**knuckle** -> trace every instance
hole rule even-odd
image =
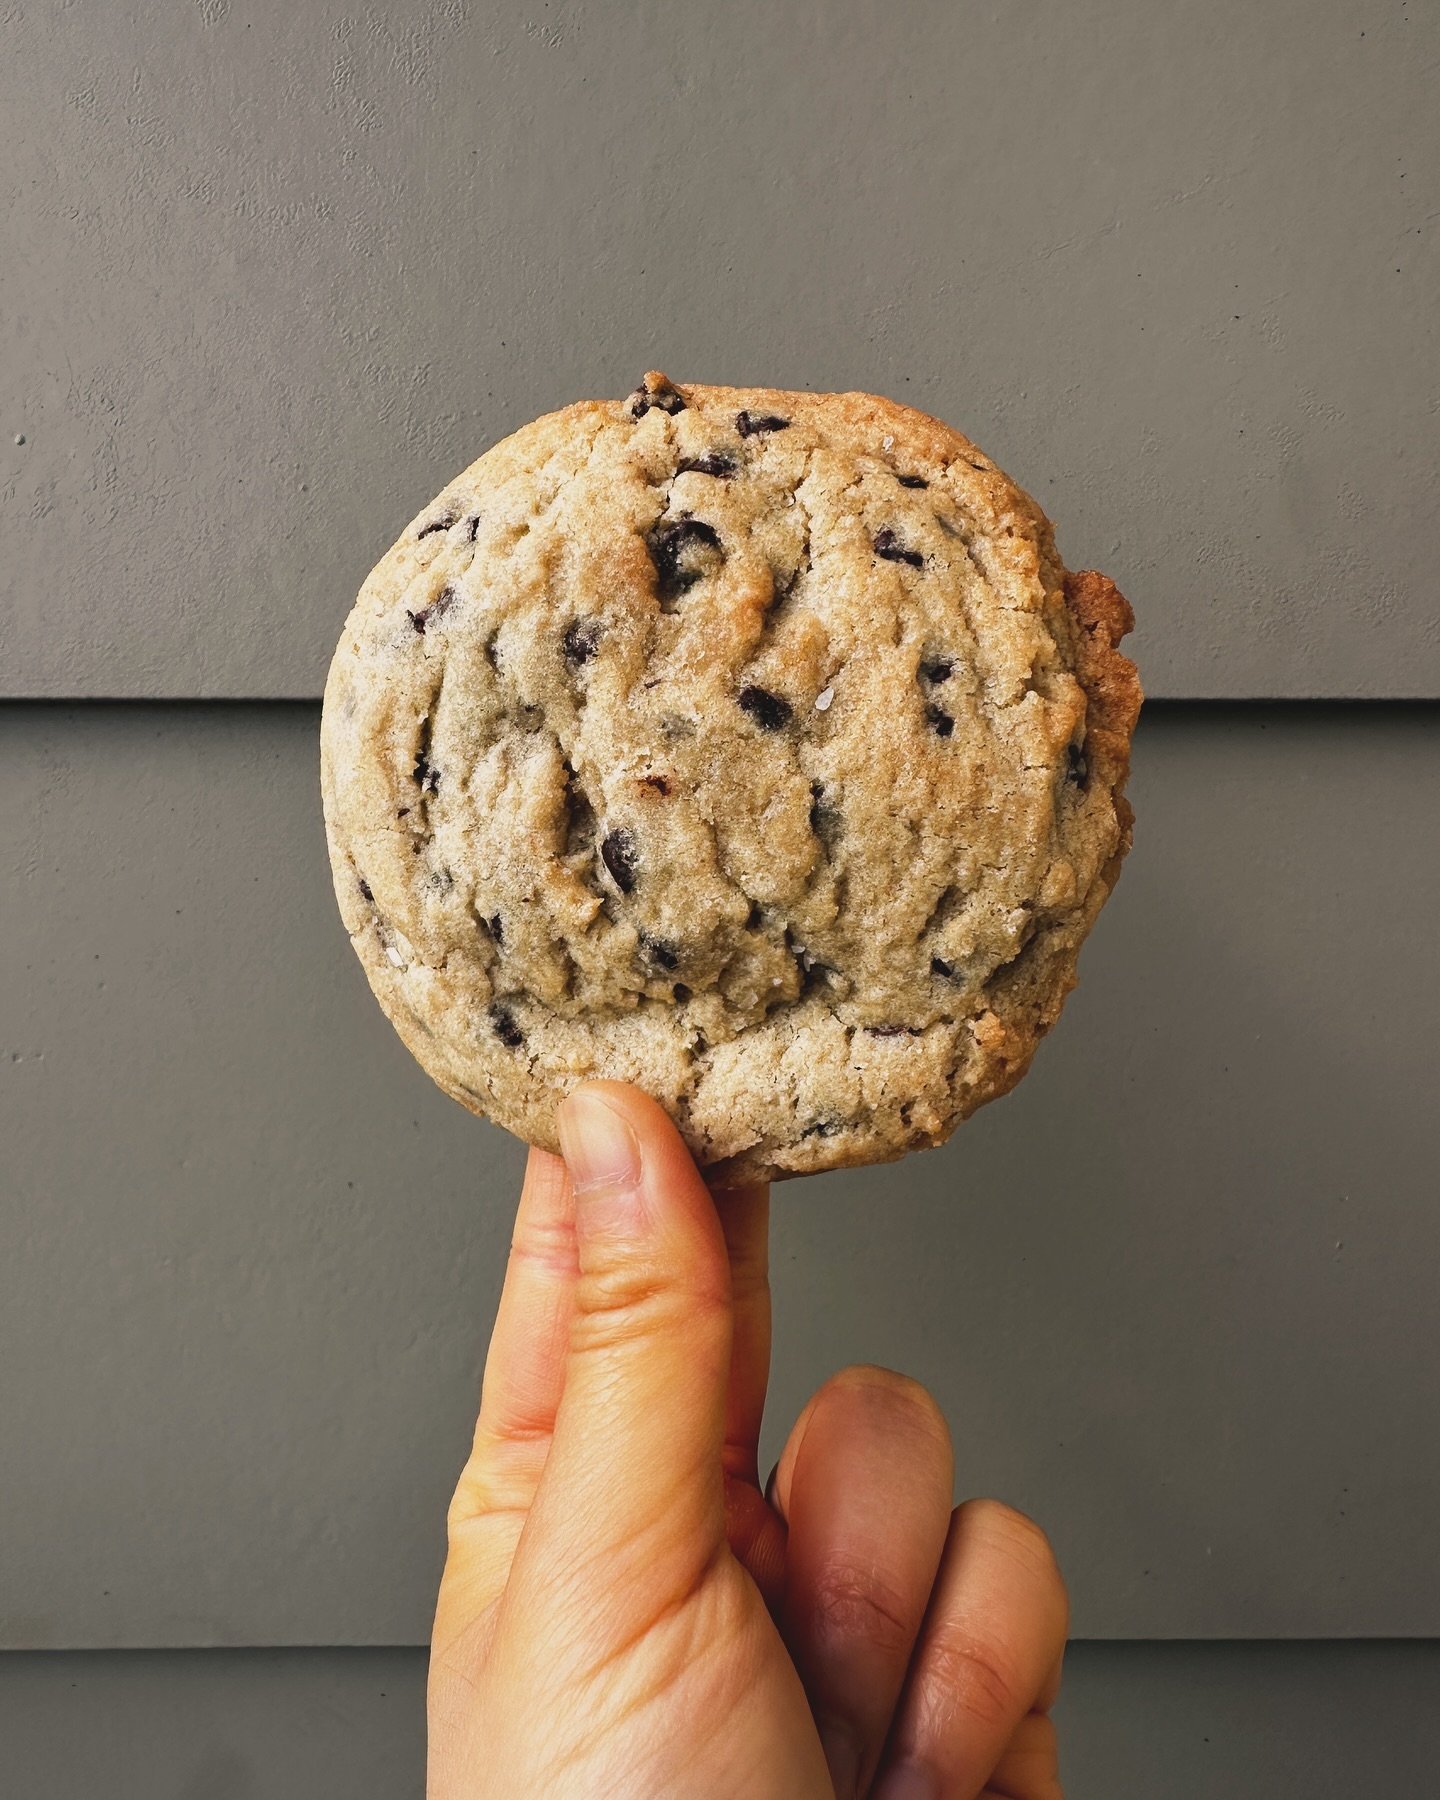
[[[572,1343],[577,1350],[618,1345],[680,1330],[693,1339],[696,1334],[726,1327],[727,1309],[724,1296],[701,1284],[677,1282],[669,1271],[639,1265],[591,1270],[583,1276],[577,1288],[572,1326]]]
[[[872,1568],[861,1568],[849,1561],[835,1561],[818,1573],[812,1599],[812,1627],[821,1645],[836,1646],[862,1642],[887,1654],[909,1656],[918,1620],[912,1619],[899,1593],[877,1578]]]
[[[947,1716],[960,1716],[989,1733],[1010,1726],[1026,1712],[1028,1704],[1017,1671],[997,1645],[954,1627],[937,1632],[925,1649],[924,1680],[936,1700],[935,1710]]]

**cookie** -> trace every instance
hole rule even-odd
[[[321,733],[324,808],[340,912],[379,1001],[413,1054],[450,1096],[531,1142],[554,1149],[556,1103],[587,1076],[634,1081],[662,1101],[715,1181],[736,1182],[883,1160],[944,1141],[959,1120],[1018,1081],[1073,985],[1076,956],[1129,848],[1131,814],[1122,796],[1140,693],[1134,668],[1114,647],[1133,622],[1129,606],[1104,575],[1066,573],[1041,510],[965,438],[932,418],[876,397],[675,384],[653,372],[627,400],[580,403],[533,422],[490,450],[424,510],[366,580],[330,667]]]

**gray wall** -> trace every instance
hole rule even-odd
[[[1432,1337],[1440,1123],[1423,1101],[1440,985],[1430,941],[1440,864],[1440,732],[1435,708],[1220,708],[1156,709],[1141,726],[1136,757],[1137,850],[1081,961],[1082,984],[1021,1089],[963,1126],[945,1149],[895,1165],[781,1186],[775,1197],[777,1336],[771,1449],[811,1388],[839,1363],[866,1358],[912,1369],[934,1387],[953,1419],[963,1487],[997,1491],[1046,1519],[1070,1568],[1081,1635],[1115,1637],[1440,1634],[1440,1564],[1414,1549],[1440,1508],[1440,1366]],[[7,1054],[0,1091],[10,1190],[0,1250],[11,1283],[0,1316],[0,1441],[10,1447],[0,1569],[5,1643],[23,1646],[420,1642],[433,1596],[444,1504],[467,1439],[521,1160],[518,1146],[440,1095],[381,1018],[333,912],[316,791],[314,707],[0,708],[0,875]]]
[[[1440,695],[1440,638],[1432,596],[1440,533],[1430,487],[1440,436],[1440,340],[1436,332],[1440,13],[1424,0],[1080,1],[727,0],[727,4],[308,0],[38,0],[0,22],[0,79],[13,217],[0,273],[0,480],[7,497],[8,649],[1,692],[24,695],[315,696],[349,596],[401,525],[487,443],[550,405],[629,389],[647,366],[689,379],[866,388],[909,400],[963,426],[1054,509],[1073,567],[1099,563],[1141,601],[1149,691],[1171,696]]]
[[[1412,1792],[1434,1766],[1440,1571],[1428,1545],[1439,1502],[1434,897],[1440,876],[1440,707],[1440,652],[1434,475],[1440,443],[1440,126],[1431,103],[1440,13],[1413,0],[1221,0],[1156,9],[1132,0],[697,5],[316,0],[37,0],[0,18],[6,175],[0,265],[0,1456],[0,1737],[27,1794],[240,1796],[417,1791],[420,1652],[449,1485],[467,1439],[520,1152],[435,1093],[380,1019],[332,913],[315,796],[315,696],[353,589],[407,516],[493,438],[551,404],[628,388],[639,373],[886,391],[963,425],[1053,511],[1071,564],[1100,563],[1134,598],[1150,709],[1137,748],[1138,849],[1082,963],[1083,985],[1024,1086],[931,1157],[780,1189],[776,1209],[777,1360],[770,1443],[829,1368],[865,1356],[911,1368],[937,1390],[956,1429],[960,1488],[1000,1492],[1045,1518],[1072,1579],[1080,1637],[1065,1718],[1076,1795]]]

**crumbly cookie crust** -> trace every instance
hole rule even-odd
[[[554,1149],[554,1107],[572,1085],[595,1074],[637,1082],[664,1103],[714,1180],[736,1182],[880,1160],[944,1141],[959,1120],[1017,1082],[1073,984],[1076,954],[1129,848],[1131,815],[1122,795],[1140,692],[1133,665],[1115,648],[1133,615],[1107,577],[1063,570],[1044,513],[964,437],[931,417],[874,396],[677,385],[654,371],[626,401],[580,403],[533,422],[486,453],[422,512],[365,582],[330,668],[322,731],[322,788],[336,889],[344,922],[382,1007],[419,1061],[451,1096],[532,1142]]]

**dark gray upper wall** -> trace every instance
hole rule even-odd
[[[872,388],[916,403],[965,427],[1048,506],[1071,563],[1103,565],[1136,600],[1146,686],[1157,696],[1440,695],[1440,624],[1432,591],[1440,538],[1431,492],[1440,433],[1436,233],[1440,11],[1417,0],[1236,0],[1158,9],[1142,0],[1009,4],[603,5],[331,0],[79,0],[7,11],[0,34],[10,216],[0,268],[0,692],[15,696],[314,696],[353,590],[414,510],[483,447],[536,412],[582,395],[624,392],[648,364],[684,378]]]

